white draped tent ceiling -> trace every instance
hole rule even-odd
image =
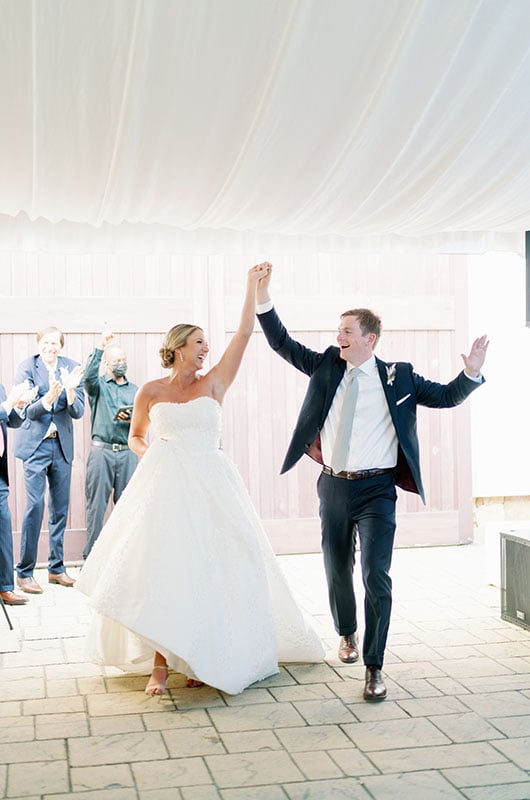
[[[266,248],[342,250],[418,247],[443,252],[524,251],[524,231],[530,228],[530,0],[0,0],[0,247],[10,249],[59,247],[63,249],[173,251],[183,248],[227,251]]]

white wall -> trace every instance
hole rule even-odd
[[[472,434],[472,483],[474,497],[494,497],[530,495],[530,330],[525,325],[525,260],[515,254],[489,254],[469,257],[469,322],[470,340],[485,332],[491,340],[484,372],[487,384],[472,396],[471,430]]]

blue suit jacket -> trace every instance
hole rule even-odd
[[[6,398],[6,392],[4,386],[0,383],[0,435],[3,437],[5,444],[4,452],[0,459],[0,477],[8,484],[7,439],[7,434],[6,427],[18,428],[22,423],[22,418],[14,408],[8,415],[5,409],[1,404]]]
[[[31,387],[38,386],[37,398],[26,408],[24,421],[15,436],[14,455],[23,460],[30,458],[46,436],[50,423],[54,422],[57,429],[59,443],[65,460],[71,464],[74,455],[72,419],[81,418],[84,412],[84,390],[82,381],[76,389],[74,402],[70,407],[67,403],[65,390],[61,393],[54,403],[51,412],[45,409],[41,399],[49,389],[49,377],[47,368],[40,355],[33,355],[19,365],[14,382],[19,383],[27,379]],[[67,367],[70,372],[79,363],[59,355],[57,368]]]
[[[305,452],[323,464],[320,443],[320,433],[332,403],[337,388],[344,374],[346,363],[340,356],[339,347],[329,347],[322,353],[316,352],[291,338],[274,309],[258,315],[258,319],[271,347],[287,361],[310,377],[309,385],[281,471],[285,472],[293,467]],[[404,362],[395,362],[395,376],[389,383],[388,372],[392,365],[375,358],[385,395],[398,440],[398,458],[396,470],[396,484],[405,490],[419,494],[425,503],[425,499],[421,476],[416,421],[416,410],[418,405],[436,408],[447,408],[457,406],[482,384],[468,378],[463,371],[449,384],[442,384],[430,381],[415,373],[412,364]]]

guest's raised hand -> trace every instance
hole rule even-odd
[[[465,371],[469,374],[473,376],[479,375],[485,360],[489,344],[486,334],[474,340],[468,355],[462,354],[461,355],[465,365]]]
[[[20,396],[18,403],[19,407],[24,407],[32,402],[37,397],[38,391],[38,386],[30,387],[28,386],[27,390]]]
[[[35,399],[39,387],[30,387],[28,380],[26,378],[22,383],[14,385],[8,394],[7,399],[12,407],[23,408]]]
[[[114,333],[109,331],[103,331],[101,335],[101,340],[99,345],[99,349],[104,350],[116,338]]]
[[[52,405],[54,401],[58,398],[61,393],[63,389],[63,384],[58,380],[55,379],[50,382],[49,388],[43,398],[48,405]]]
[[[83,377],[83,368],[78,364],[70,373],[67,367],[60,367],[60,373],[62,386],[67,390],[73,389],[77,388]]]

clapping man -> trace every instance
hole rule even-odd
[[[38,544],[44,512],[46,481],[49,489],[49,539],[48,582],[70,588],[75,582],[66,572],[64,562],[64,536],[68,515],[73,454],[73,420],[81,418],[84,412],[83,369],[77,362],[60,355],[65,340],[62,332],[57,327],[48,327],[37,334],[38,353],[26,359],[19,365],[16,375],[16,382],[27,380],[30,386],[37,389],[35,400],[26,408],[24,422],[16,433],[14,455],[23,461],[26,496],[26,506],[22,527],[20,560],[17,565],[17,584],[25,593],[40,594],[43,590],[32,575],[37,561]]]

